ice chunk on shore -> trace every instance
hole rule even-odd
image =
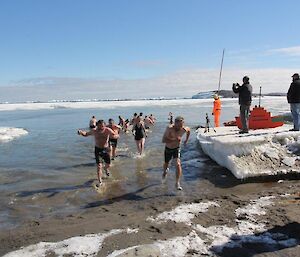
[[[28,133],[25,129],[21,128],[4,127],[0,127],[0,143],[6,142],[10,141],[14,139],[22,136],[28,134]]]
[[[250,134],[239,134],[237,127],[224,127],[216,128],[216,133],[212,131],[204,133],[203,129],[198,130],[197,138],[205,154],[206,154],[220,165],[229,169],[237,178],[241,179],[249,177],[272,175],[283,173],[296,172],[300,172],[300,164],[297,157],[297,154],[300,150],[299,138],[300,132],[290,132],[289,130],[292,126],[285,125],[281,127],[269,129],[250,130]]]

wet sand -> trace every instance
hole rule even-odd
[[[0,233],[0,255],[17,250],[21,247],[43,242],[56,242],[75,236],[100,233],[106,233],[114,229],[138,229],[138,233],[118,234],[105,238],[98,252],[91,256],[107,256],[116,250],[125,249],[129,247],[140,245],[146,245],[132,250],[120,256],[165,256],[151,244],[160,240],[164,241],[172,238],[186,236],[190,234],[192,230],[190,225],[180,222],[169,221],[161,224],[149,221],[148,217],[156,217],[161,213],[171,210],[180,205],[212,201],[218,204],[221,208],[210,208],[207,212],[198,214],[192,219],[192,223],[207,227],[216,225],[221,226],[234,227],[236,222],[235,210],[249,204],[250,200],[268,196],[275,197],[272,205],[266,207],[266,214],[258,217],[266,222],[265,232],[284,234],[286,239],[292,238],[297,240],[293,247],[279,245],[275,246],[262,243],[244,243],[238,247],[224,247],[221,252],[210,252],[208,256],[300,256],[300,218],[299,214],[300,202],[300,181],[291,176],[278,183],[279,178],[266,178],[241,181],[236,179],[225,169],[218,166],[212,160],[206,160],[207,170],[201,172],[198,179],[194,181],[189,181],[187,176],[182,184],[185,190],[181,192],[174,189],[174,174],[170,174],[166,185],[161,184],[159,179],[160,173],[152,179],[148,180],[148,184],[135,191],[122,193],[109,199],[103,199],[99,194],[99,200],[88,202],[82,207],[81,211],[66,215],[59,215],[43,217],[26,220],[22,225],[12,229],[3,229]],[[207,256],[195,250],[190,250],[184,256]],[[72,192],[67,191],[61,197],[71,197]],[[205,238],[204,234],[198,233],[199,238]],[[46,256],[57,256],[50,252]],[[91,186],[88,190],[94,190]]]

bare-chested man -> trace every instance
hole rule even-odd
[[[102,120],[97,121],[97,125],[96,129],[88,131],[78,130],[78,134],[85,137],[90,136],[94,136],[95,140],[95,155],[97,166],[97,174],[99,183],[99,187],[102,183],[102,162],[103,160],[105,164],[104,169],[106,171],[106,175],[108,176],[110,175],[109,170],[111,159],[110,161],[109,146],[109,139],[110,135],[112,137],[117,135],[113,130],[107,127],[106,126],[104,121]]]
[[[114,159],[116,156],[116,149],[118,141],[120,130],[123,128],[120,126],[115,124],[114,120],[113,119],[109,119],[109,123],[107,127],[111,128],[116,134],[117,135],[111,136],[110,135],[109,141],[111,153],[111,160],[115,160]]]
[[[180,178],[182,174],[182,170],[180,158],[180,145],[182,137],[186,132],[186,138],[184,142],[185,146],[190,136],[190,128],[184,126],[184,118],[180,116],[179,116],[175,118],[175,123],[167,127],[163,136],[162,141],[165,145],[165,150],[164,155],[165,161],[163,167],[163,176],[162,174],[163,181],[166,177],[169,169],[168,170],[169,163],[173,157],[176,161],[176,185],[175,185],[178,190],[182,190],[182,187],[180,185]]]
[[[90,119],[89,125],[90,129],[95,129],[96,127],[97,120],[96,120],[95,116],[92,116],[91,121]]]
[[[154,126],[154,122],[149,118],[151,117],[145,116],[144,120],[145,128],[148,129],[151,127],[149,126]]]

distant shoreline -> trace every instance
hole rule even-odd
[[[47,101],[28,101],[8,102],[9,101],[4,102],[0,102],[0,105],[7,104],[36,104],[34,103],[40,104],[63,103],[71,103],[94,102],[115,102],[138,101],[154,101],[175,100],[198,99],[211,99],[212,95],[216,93],[218,91],[209,91],[205,92],[199,92],[198,94],[194,95],[191,97],[161,97],[139,98],[135,98],[129,99],[131,98],[109,99],[82,99],[66,100],[68,99],[62,100],[57,100],[55,99]],[[238,95],[229,90],[220,90],[219,95],[223,98],[238,98]],[[262,97],[267,96],[274,96],[278,97],[285,96],[287,95],[284,93],[268,93],[266,94],[262,94]],[[253,97],[257,97],[260,95],[257,93],[253,93]]]

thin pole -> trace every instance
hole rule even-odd
[[[219,94],[221,81],[222,71],[224,57],[225,49],[223,49],[222,58],[220,71],[219,78],[218,90],[218,94]]]
[[[259,99],[259,106],[260,108],[261,98],[261,88],[263,87],[260,86]]]

